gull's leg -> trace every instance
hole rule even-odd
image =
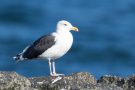
[[[53,84],[58,81],[62,79],[61,75],[65,75],[63,74],[57,74],[55,68],[55,63],[53,59],[52,63],[52,67],[53,71],[51,75],[51,76],[55,76],[56,78],[52,80],[52,84]]]
[[[58,76],[63,75],[65,74],[58,74],[56,73],[55,64],[54,59],[52,62],[53,74],[53,76]]]
[[[56,74],[55,63],[53,60],[52,64],[53,70],[53,74]]]
[[[48,60],[50,71],[50,75],[53,76],[52,69],[52,63],[50,57]]]

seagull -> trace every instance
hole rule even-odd
[[[22,52],[18,54],[14,57],[13,58],[14,60],[19,61],[23,61],[28,59],[32,60],[30,59],[41,59],[48,60],[50,71],[50,76],[58,76],[63,75],[65,74],[60,74],[56,73],[55,66],[55,60],[61,57],[67,53],[71,47],[73,42],[73,37],[71,32],[70,31],[72,30],[78,32],[78,28],[73,26],[72,25],[71,23],[65,20],[62,20],[58,22],[56,27],[56,31],[54,32],[43,36],[38,39],[30,45],[25,48]]]

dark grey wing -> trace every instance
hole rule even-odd
[[[32,59],[32,58],[36,58],[40,55],[45,51],[55,44],[55,36],[50,35],[46,35],[44,36],[43,36],[34,42],[23,54],[23,58]]]

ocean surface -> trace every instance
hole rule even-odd
[[[18,73],[28,77],[45,76],[49,75],[49,68],[47,60],[31,60],[23,61],[18,63],[13,60],[12,57],[17,54],[21,52],[25,47],[41,36],[49,33],[55,31],[56,23],[60,20],[66,20],[70,22],[75,26],[79,27],[79,33],[73,32],[72,33],[74,37],[74,42],[72,47],[70,51],[64,56],[56,61],[56,69],[58,73],[63,73],[67,75],[68,74],[75,72],[85,71],[89,72],[94,75],[98,78],[101,76],[106,74],[115,75],[126,77],[127,76],[135,73],[135,0],[66,0],[68,1],[62,0],[1,0],[0,3],[0,71],[15,71]]]

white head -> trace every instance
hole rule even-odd
[[[65,20],[62,20],[58,22],[57,25],[57,30],[58,32],[62,30],[67,31],[72,31],[70,30],[77,31],[78,31],[78,28],[73,26],[72,25],[72,24]]]

